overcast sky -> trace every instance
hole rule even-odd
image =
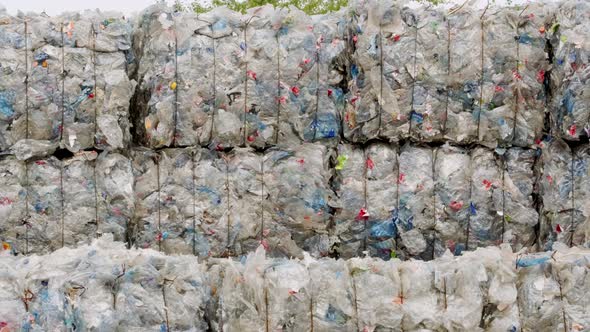
[[[4,6],[10,14],[15,14],[19,10],[26,12],[31,11],[40,12],[44,11],[50,15],[54,15],[66,11],[78,11],[86,9],[92,9],[99,8],[102,10],[116,10],[128,14],[139,11],[152,4],[156,3],[156,0],[99,0],[95,1],[67,0],[0,0],[0,6]],[[168,0],[167,3],[172,3],[172,0]]]

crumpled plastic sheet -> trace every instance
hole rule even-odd
[[[336,169],[337,177],[335,187],[340,200],[339,207],[335,215],[335,235],[339,237],[338,254],[344,258],[359,256],[366,250],[372,256],[377,256],[387,258],[395,254],[397,233],[395,223],[397,203],[397,174],[398,166],[397,149],[382,143],[374,143],[363,149],[348,145],[339,145]]]
[[[2,312],[3,327],[32,331],[103,330],[124,330],[128,331],[159,330],[202,331],[206,329],[206,323],[203,318],[205,304],[210,295],[205,283],[205,266],[191,263],[194,257],[188,256],[171,257],[151,250],[126,250],[122,243],[113,242],[111,237],[104,237],[89,246],[83,246],[76,249],[61,249],[46,256],[31,256],[24,260],[16,260],[8,267],[6,257],[2,257],[2,290],[6,292]]]
[[[552,252],[528,254],[512,252],[508,246],[480,248],[456,258],[449,252],[433,261],[386,261],[376,258],[354,258],[347,261],[306,256],[302,259],[267,258],[263,246],[238,260],[214,259],[202,264],[192,255],[169,256],[149,249],[126,249],[122,243],[113,242],[111,236],[103,236],[92,243],[75,249],[64,248],[47,255],[22,257],[9,255],[0,255],[0,304],[0,323],[9,329],[48,330],[160,330],[203,331],[210,327],[213,331],[242,329],[251,330],[280,329],[294,331],[342,329],[346,331],[355,330],[472,330],[508,331],[513,330],[583,330],[588,324],[586,295],[589,286],[587,268],[590,258],[588,249],[557,245]]]
[[[72,157],[61,160],[54,157],[25,162],[18,161],[11,157],[2,160],[2,191],[0,197],[2,212],[2,240],[7,246],[6,250],[21,254],[44,254],[66,246],[70,247],[91,242],[98,234],[111,233],[117,241],[126,241],[127,227],[133,215],[134,207],[131,166],[128,160],[120,154],[105,152],[98,156],[96,152],[80,152]]]
[[[12,153],[17,153],[15,143],[26,138],[58,144],[74,152],[91,147],[110,150],[121,149],[128,145],[130,140],[128,108],[136,84],[128,78],[128,68],[134,65],[131,49],[131,26],[127,20],[118,18],[119,14],[108,12],[102,13],[87,11],[82,14],[68,13],[54,17],[39,15],[13,17],[4,16],[8,29],[1,32],[6,40],[1,55],[3,66],[10,69],[5,74],[2,96],[2,136],[0,150],[5,151],[12,147]],[[52,153],[53,144],[47,144],[46,149]],[[18,63],[20,69],[10,66]]]
[[[554,24],[546,30],[554,51],[554,58],[550,80],[551,87],[554,92],[553,105],[551,105],[552,125],[555,129],[555,133],[564,139],[577,140],[584,136],[590,136],[590,114],[589,110],[590,100],[589,86],[590,70],[588,55],[590,51],[590,29],[585,15],[590,9],[589,3],[582,1],[563,1],[555,10]]]

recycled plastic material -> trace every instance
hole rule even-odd
[[[7,255],[0,256],[1,321],[3,328],[37,330],[148,330],[213,331],[241,329],[248,330],[280,329],[294,331],[341,329],[345,331],[393,329],[445,331],[450,329],[503,331],[508,330],[582,330],[589,323],[584,295],[588,291],[587,266],[590,255],[588,249],[557,245],[552,252],[525,254],[512,252],[508,246],[480,248],[455,258],[449,251],[433,261],[399,260],[384,261],[377,258],[354,258],[349,260],[315,259],[307,255],[302,259],[267,258],[263,245],[240,259],[215,259],[199,263],[193,255],[170,256],[150,249],[126,249],[122,243],[112,241],[112,236],[105,236],[75,249],[64,248],[47,255],[22,257]]]

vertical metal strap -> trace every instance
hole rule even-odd
[[[96,137],[98,128],[97,119],[98,115],[97,98],[97,82],[96,65],[97,61],[96,60],[97,56],[96,47],[96,39],[97,33],[94,26],[92,22],[91,29],[93,44],[92,51],[93,73],[93,94],[94,122],[94,126],[93,143],[95,146],[98,142]]]
[[[192,172],[192,214],[193,212],[192,225],[193,230],[192,239],[192,252],[196,257],[196,172],[195,168],[196,164],[195,160],[196,154],[196,150],[192,150],[191,154]]]
[[[174,107],[173,122],[174,122],[172,142],[172,146],[176,146],[177,137],[178,115],[179,117],[178,108],[178,93],[180,86],[178,78],[178,42],[176,30],[176,24],[175,27],[174,33],[175,41],[174,48],[175,69],[174,94],[175,100]]]
[[[277,70],[278,74],[277,89],[277,97],[276,101],[277,105],[277,111],[276,124],[274,142],[275,145],[278,145],[278,143],[280,132],[280,124],[281,102],[281,81],[280,58],[280,44],[278,32],[275,37],[277,48]]]
[[[484,58],[485,40],[485,26],[484,17],[487,10],[489,6],[489,1],[485,8],[480,17],[481,46],[480,51],[481,56],[480,61],[481,66],[480,89],[480,94],[478,104],[479,102],[479,110],[477,118],[477,140],[480,140],[480,135],[481,115],[483,111],[483,99],[484,79],[485,71],[484,62],[485,56]]]

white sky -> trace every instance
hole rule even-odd
[[[104,11],[114,10],[129,14],[140,11],[146,7],[157,2],[157,0],[97,0],[93,1],[71,0],[0,0],[0,6],[4,6],[10,14],[16,14],[17,10],[25,12],[31,11],[40,12],[44,11],[50,15],[55,15],[65,11],[80,11],[86,9],[92,9],[99,8]],[[173,3],[173,0],[167,0],[168,3]]]

